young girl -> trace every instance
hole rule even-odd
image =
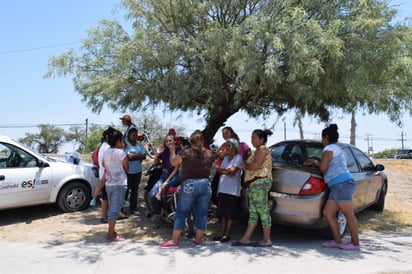
[[[214,241],[227,242],[230,240],[230,234],[233,221],[236,217],[239,209],[240,203],[241,177],[241,169],[242,157],[239,153],[239,142],[233,138],[227,139],[225,144],[226,148],[226,154],[223,159],[221,165],[215,164],[214,168],[221,174],[218,187],[218,197],[217,214],[221,220],[221,235],[213,238]]]
[[[108,228],[107,241],[120,241],[124,239],[116,233],[115,228],[117,217],[122,207],[127,187],[128,159],[124,149],[122,132],[116,131],[108,137],[108,143],[111,147],[104,151],[103,160],[103,165],[105,169],[105,174],[102,180],[105,184],[108,198]]]

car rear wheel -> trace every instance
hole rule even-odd
[[[194,237],[195,233],[195,222],[193,209],[192,211],[186,219],[185,226],[186,237],[189,238],[190,238]]]
[[[71,212],[83,210],[88,207],[91,196],[91,192],[89,188],[85,185],[79,182],[71,182],[64,186],[61,190],[59,194],[57,199],[57,203],[60,209],[65,212]]]
[[[387,191],[387,182],[383,183],[379,196],[378,200],[377,201],[374,205],[373,208],[377,211],[382,212],[384,209],[385,203],[385,199]]]
[[[342,237],[345,232],[346,232],[347,224],[347,220],[346,218],[340,210],[339,210],[336,216],[337,219],[339,232]],[[329,238],[333,238],[333,235],[329,227],[330,226],[328,226],[323,229],[321,229],[321,234],[326,238],[331,239]]]
[[[337,214],[337,218],[338,224],[339,232],[341,236],[345,233],[347,226],[347,220],[346,218],[340,210],[339,210]]]

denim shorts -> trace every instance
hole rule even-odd
[[[127,185],[106,185],[106,189],[108,197],[108,221],[116,221],[117,219],[118,213],[120,213],[123,204],[126,191],[127,187]]]
[[[333,200],[335,200],[337,203],[342,202],[348,201],[352,201],[352,197],[354,192],[355,192],[356,186],[356,182],[352,179],[350,179],[340,183],[337,183],[329,187],[330,190],[328,199]]]

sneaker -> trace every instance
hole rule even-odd
[[[334,240],[330,240],[322,244],[323,247],[332,248],[341,248],[339,247],[343,244],[336,243]]]
[[[349,243],[340,244],[339,247],[340,248],[346,250],[360,250],[360,245],[355,245],[351,242],[347,242]]]
[[[122,207],[129,207],[130,205],[129,201],[128,200],[124,200],[123,203]]]
[[[160,246],[158,247],[163,248],[179,248],[179,244],[178,242],[176,243],[170,242],[172,241],[167,241],[167,242],[160,244]]]
[[[198,241],[192,241],[192,245],[196,247],[201,247],[202,246],[202,242]]]
[[[140,216],[140,212],[137,210],[132,210],[131,213],[132,214],[136,216]]]

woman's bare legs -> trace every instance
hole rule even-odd
[[[244,244],[246,244],[250,243],[250,239],[257,225],[255,224],[248,224],[246,231],[242,237],[239,241],[240,242]]]
[[[335,200],[328,200],[323,211],[323,213],[328,223],[332,233],[335,243],[342,243],[341,235],[340,235],[338,222],[336,216],[337,213],[340,209],[346,218],[351,237],[351,240],[354,245],[359,245],[359,226],[358,221],[354,213],[353,208],[352,201],[348,201],[342,202],[338,204]]]
[[[339,208],[337,203],[333,200],[328,199],[325,206],[323,210],[323,214],[328,223],[330,229],[332,234],[333,238],[334,241],[339,244],[343,242],[342,241],[339,231],[338,220],[337,222],[336,213],[338,212]]]

